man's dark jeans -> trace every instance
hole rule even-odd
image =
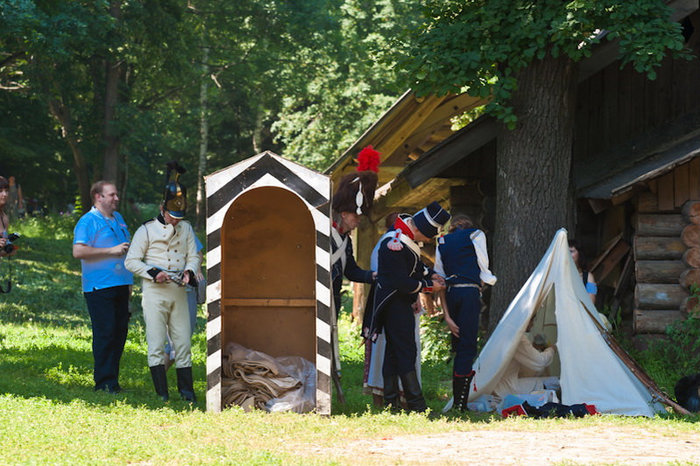
[[[129,285],[122,285],[84,293],[91,320],[93,336],[92,344],[94,363],[94,370],[95,390],[107,390],[113,392],[119,391],[119,365],[126,340],[130,315],[129,310]]]

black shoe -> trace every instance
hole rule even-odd
[[[167,380],[165,365],[159,365],[150,367],[151,374],[155,390],[157,394],[161,399],[162,401],[166,402],[169,398]]]
[[[122,388],[119,384],[115,384],[117,385],[112,386],[107,389],[108,392],[112,394],[117,394],[122,392]]]
[[[400,411],[399,396],[398,380],[398,376],[395,375],[387,377],[384,377],[384,389],[383,387],[384,405],[385,407],[389,407],[394,412]]]
[[[406,400],[408,411],[423,412],[427,410],[427,406],[423,395],[416,371],[411,371],[411,372],[401,375],[401,381],[403,386],[404,396]]]
[[[192,403],[196,402],[196,398],[194,393],[193,386],[192,367],[187,367],[183,368],[176,368],[177,376],[177,380],[178,390],[183,400]]]
[[[122,389],[118,384],[114,386],[104,385],[102,385],[98,387],[97,386],[93,389],[96,391],[104,391],[111,394],[116,394],[121,393]]]

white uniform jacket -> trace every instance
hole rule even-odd
[[[125,267],[135,275],[152,281],[160,270],[172,273],[179,273],[189,269],[193,274],[200,268],[200,261],[196,246],[194,230],[188,221],[180,221],[175,227],[165,222],[161,215],[146,222],[138,228],[134,235],[125,260]]]

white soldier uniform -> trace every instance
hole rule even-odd
[[[135,233],[125,260],[125,267],[135,275],[143,278],[142,285],[143,294],[142,303],[148,348],[148,366],[152,367],[164,364],[165,356],[163,346],[169,331],[175,353],[175,368],[191,367],[191,328],[185,287],[172,282],[156,283],[154,277],[162,270],[174,276],[186,270],[192,271],[191,277],[195,276],[194,271],[199,270],[200,260],[197,252],[193,229],[187,221],[180,221],[175,227],[168,225],[161,215],[143,224]]]

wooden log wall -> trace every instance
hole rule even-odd
[[[633,326],[636,333],[663,333],[668,325],[682,318],[697,305],[698,300],[690,295],[690,285],[700,284],[700,158],[696,158],[646,183],[649,190],[638,194],[636,200],[637,211],[634,221],[634,250],[636,283],[635,292],[635,309],[633,315]]]

